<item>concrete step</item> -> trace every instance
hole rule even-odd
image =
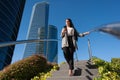
[[[78,67],[82,69],[96,69],[97,67],[90,62],[89,63],[86,59],[85,61],[81,61],[77,62],[74,63],[75,68],[79,68]],[[68,69],[68,65],[69,64],[65,63],[61,65],[60,66],[60,70],[67,70]]]
[[[78,68],[74,70],[74,74],[75,76],[79,76],[90,75],[90,76],[97,75],[98,71],[97,69],[82,69]],[[56,71],[51,74],[54,76],[60,76],[65,75],[63,76],[68,76],[68,70],[59,70],[61,71]]]
[[[87,76],[60,76],[48,78],[47,80],[94,80],[92,79],[96,76],[91,76],[85,75]]]
[[[97,67],[90,62],[86,60],[81,61],[75,62],[74,63],[75,67],[74,72],[74,76],[69,76],[68,73],[69,68],[67,63],[62,64],[60,65],[60,69],[58,71],[52,72],[52,77],[51,77],[46,80],[93,80],[94,77],[98,75],[98,71]]]

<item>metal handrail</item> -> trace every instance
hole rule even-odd
[[[22,40],[14,41],[2,42],[0,43],[0,47],[12,46],[13,45],[18,44],[29,43],[38,42],[43,41],[41,42],[48,41],[59,41],[59,39],[32,39],[28,40]]]
[[[2,42],[0,43],[0,47],[12,46],[13,45],[18,44],[29,43],[38,42],[43,41],[41,42],[48,41],[60,41],[60,39],[32,39],[28,40],[20,40],[16,41]],[[90,44],[90,40],[88,38],[88,46],[89,58],[90,62],[92,59],[92,53]],[[76,52],[76,58],[78,62],[78,56]]]

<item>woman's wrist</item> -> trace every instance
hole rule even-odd
[[[87,35],[91,33],[89,32],[84,32],[83,35]]]

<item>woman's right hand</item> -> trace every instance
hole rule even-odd
[[[67,31],[66,27],[65,29],[64,27],[63,33],[66,33]]]
[[[62,38],[64,37],[67,31],[65,28],[63,29],[61,34]]]

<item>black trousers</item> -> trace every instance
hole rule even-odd
[[[74,69],[74,49],[73,49],[70,47],[66,47],[62,48],[63,50],[64,56],[69,66],[69,69],[72,70]]]

